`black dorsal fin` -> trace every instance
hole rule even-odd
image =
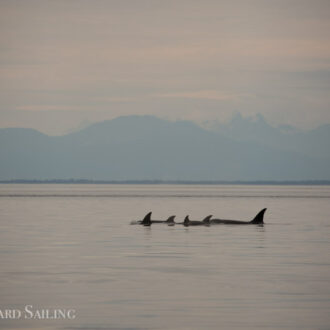
[[[208,224],[208,222],[209,224],[212,217],[212,215],[209,215],[203,219],[203,222]]]
[[[169,217],[166,221],[168,223],[174,223],[174,221],[175,215],[173,215]]]
[[[149,212],[144,218],[141,223],[141,224],[145,225],[146,224],[151,224],[151,216],[152,212]]]
[[[267,208],[265,208],[261,210],[255,217],[251,222],[251,223],[256,224],[260,224],[264,223],[263,221],[265,210],[266,212]]]
[[[185,218],[183,223],[185,224],[183,225],[189,225],[190,220],[188,214]]]

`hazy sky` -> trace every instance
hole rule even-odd
[[[158,0],[107,0],[80,0],[32,1],[0,0],[0,126],[32,127],[51,134],[60,134],[88,123],[131,114],[153,114],[163,118],[203,121],[217,119],[223,122],[236,112],[240,112],[245,116],[261,113],[273,124],[283,123],[306,127],[312,127],[330,121],[330,0],[308,0],[216,0],[182,1]]]

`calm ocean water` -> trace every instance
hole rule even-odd
[[[34,310],[75,309],[75,319],[0,319],[0,328],[22,329],[173,329],[330,329],[330,186],[247,186],[143,185],[0,185],[0,310],[9,309],[24,310],[25,306],[32,305]],[[267,207],[264,226],[215,225],[208,227],[187,227],[158,224],[148,227],[128,225],[131,221],[141,219],[148,211],[153,211],[153,218],[161,219],[176,214],[176,221],[181,221],[188,213],[191,219],[200,219],[210,214],[221,218],[251,220],[263,207]]]

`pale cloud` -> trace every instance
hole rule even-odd
[[[56,118],[64,117],[57,129],[62,132],[86,120],[91,121],[110,119],[123,114],[152,114],[162,117],[199,120],[222,119],[237,111],[249,115],[259,112],[276,124],[282,121],[298,125],[311,126],[330,121],[329,103],[330,69],[330,1],[286,0],[270,1],[266,0],[172,1],[143,0],[139,1],[36,1],[4,1],[0,1],[0,116],[1,126],[29,123],[39,129],[53,131],[53,114],[57,112]],[[26,120],[35,111],[44,112],[42,119]]]
[[[155,95],[155,97],[166,98],[177,98],[200,99],[212,100],[223,101],[227,100],[231,101],[235,101],[239,100],[243,98],[247,98],[254,97],[253,95],[245,93],[239,93],[237,94],[228,92],[224,92],[213,90],[200,90],[198,91],[193,91],[173,93],[168,93]]]
[[[21,111],[70,111],[81,110],[81,107],[77,107],[61,105],[46,105],[34,104],[32,105],[20,106],[16,107],[16,110]]]

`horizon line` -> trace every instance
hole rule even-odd
[[[45,179],[41,180],[35,179],[13,179],[9,180],[0,180],[0,184],[124,184],[130,184],[145,185],[152,184],[156,185],[159,184],[194,185],[330,185],[330,180],[162,180],[158,179],[150,180],[104,180],[82,179]]]

